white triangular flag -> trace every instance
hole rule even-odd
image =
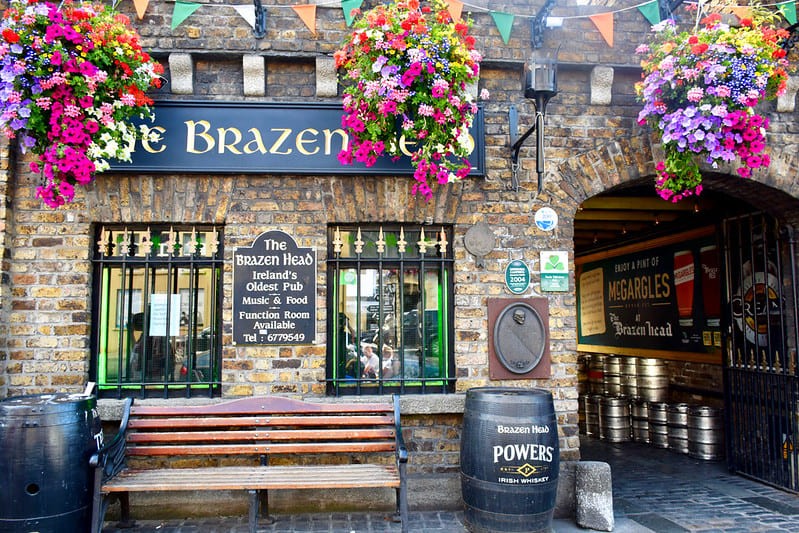
[[[236,5],[232,7],[234,7],[241,17],[245,19],[252,28],[255,28],[255,9],[254,5]]]

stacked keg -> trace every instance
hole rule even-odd
[[[631,398],[639,398],[638,388],[637,367],[638,357],[621,357],[621,391],[624,396]]]
[[[588,364],[588,380],[590,393],[595,394],[604,394],[605,390],[604,379],[604,368],[605,356],[602,354],[591,354]]]
[[[688,415],[689,405],[685,403],[676,403],[668,406],[667,411],[667,436],[668,448],[679,453],[688,453]]]
[[[639,358],[636,365],[637,387],[638,398],[651,402],[662,402],[667,401],[669,380],[667,367],[663,360],[652,358]]]
[[[636,399],[631,402],[631,419],[632,437],[635,442],[650,443],[649,430],[649,402],[640,399]]]
[[[668,439],[667,414],[668,404],[664,402],[650,402],[648,405],[648,429],[649,443],[653,446],[659,448],[668,448]]]
[[[695,406],[688,409],[687,424],[687,441],[688,455],[694,458],[705,460],[717,460],[723,458],[724,447],[723,418],[721,409],[704,406]]]
[[[723,419],[721,409],[704,406],[693,406],[686,403],[667,403],[669,395],[669,377],[667,364],[663,359],[591,354],[583,358],[581,367],[587,378],[578,381],[581,431],[586,435],[616,443],[631,441],[646,443],[654,447],[672,450],[698,459],[715,460],[723,458]]]
[[[620,396],[603,396],[599,404],[600,437],[610,442],[625,442],[629,441],[631,436],[630,417],[630,404],[628,399]]]
[[[604,370],[603,374],[604,388],[604,392],[606,395],[615,397],[622,395],[621,366],[621,358],[614,355],[609,355],[604,358]]]

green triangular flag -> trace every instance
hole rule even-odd
[[[201,6],[201,4],[190,2],[184,2],[179,0],[176,1],[174,6],[171,24],[171,29],[173,30],[179,26],[182,22]]]
[[[797,23],[796,5],[794,1],[787,1],[789,2],[778,3],[777,6],[780,11],[789,23],[792,25]]]
[[[363,0],[342,0],[341,4],[346,24],[349,28],[353,21],[352,11],[361,7]]]
[[[651,25],[655,25],[661,22],[661,19],[658,1],[654,0],[644,5],[638,6],[639,11],[641,12],[650,23]]]
[[[513,14],[491,11],[490,12],[495,24],[501,35],[505,44],[507,44],[509,40],[514,18]]]

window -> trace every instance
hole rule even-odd
[[[218,395],[220,391],[221,351],[220,347],[222,251],[222,230],[216,227],[177,227],[156,225],[144,227],[99,227],[95,239],[92,335],[93,371],[100,397],[161,397]]]
[[[379,226],[333,226],[328,229],[328,359],[327,372],[328,394],[378,394],[392,392],[452,392],[455,381],[452,326],[452,227],[393,225]]]

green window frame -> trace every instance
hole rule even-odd
[[[99,398],[220,396],[221,392],[221,319],[223,257],[223,230],[217,226],[182,226],[152,224],[145,226],[98,226],[95,233],[93,262],[92,379],[97,382]]]
[[[327,391],[329,395],[357,395],[395,393],[445,393],[454,391],[455,381],[453,318],[453,231],[451,226],[398,224],[385,223],[370,225],[332,225],[328,227],[328,258]]]

